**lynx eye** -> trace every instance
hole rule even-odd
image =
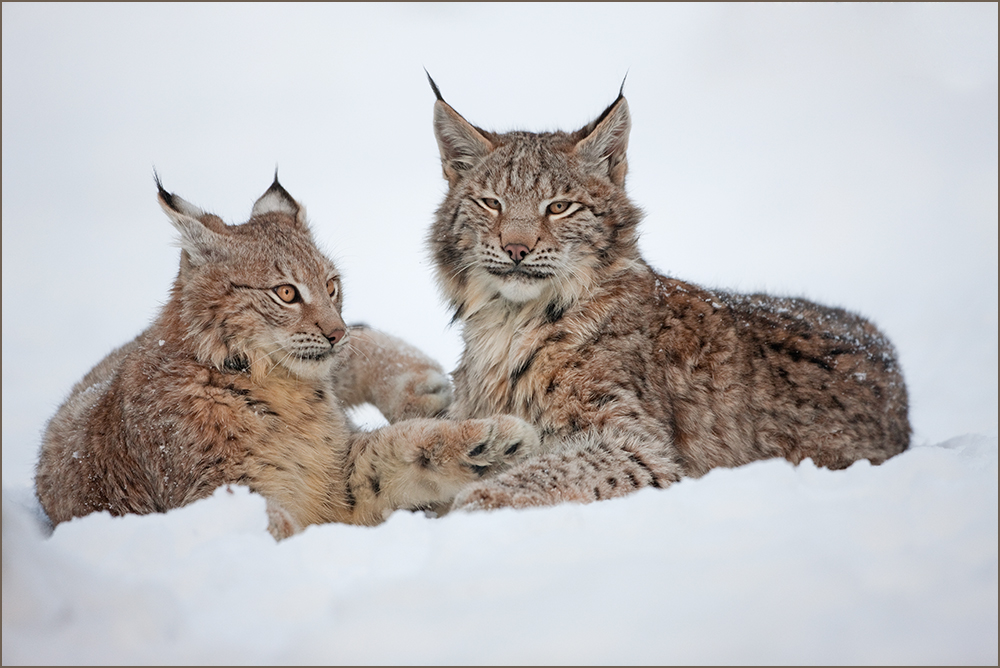
[[[288,284],[284,284],[273,288],[274,291],[281,300],[286,303],[293,303],[299,300],[299,291],[293,286]]]
[[[500,201],[495,198],[483,198],[479,201],[481,201],[483,205],[489,209],[496,211],[500,211],[502,207]]]
[[[336,299],[339,293],[339,284],[336,278],[332,278],[327,281],[326,286],[328,293],[332,299]]]
[[[569,210],[571,203],[567,201],[557,201],[551,203],[547,208],[547,213],[551,215],[556,215],[564,213]]]

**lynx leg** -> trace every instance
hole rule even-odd
[[[295,519],[291,513],[278,503],[267,498],[266,509],[268,520],[268,530],[273,535],[276,540],[281,540],[289,537],[301,531],[303,528],[299,522]]]
[[[439,365],[414,347],[397,338],[365,326],[351,326],[349,330],[349,340],[334,375],[335,394],[348,406],[368,402],[374,404],[390,422],[422,417],[437,417],[443,414],[452,402],[452,385]]]
[[[530,424],[512,416],[499,416],[492,418],[455,421],[423,419],[407,420],[370,433],[359,434],[352,450],[356,457],[349,483],[355,507],[355,522],[376,525],[395,509],[403,508],[447,507],[461,489],[470,483],[502,470],[537,451],[539,444],[537,432]]]
[[[668,486],[682,477],[682,468],[676,461],[671,448],[630,435],[618,433],[600,433],[595,431],[582,434],[554,446],[554,450],[520,463],[496,476],[467,486],[456,497],[451,509],[483,510],[511,507],[517,508],[553,505],[569,501],[583,503],[622,496],[648,486],[659,488]]]

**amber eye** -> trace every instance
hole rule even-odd
[[[293,285],[285,284],[274,288],[274,291],[281,300],[286,303],[295,303],[299,298],[299,294],[297,289]]]
[[[556,215],[564,213],[569,209],[571,203],[567,201],[557,201],[550,204],[547,208],[547,213],[551,215]]]
[[[332,299],[336,299],[338,295],[339,291],[339,284],[336,278],[332,278],[327,281],[326,286],[328,293]]]
[[[501,204],[498,199],[494,198],[484,198],[481,200],[485,206],[490,209],[497,211],[501,211]]]

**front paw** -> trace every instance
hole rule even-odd
[[[426,417],[438,417],[443,415],[451,404],[453,399],[451,382],[446,375],[433,368],[426,368],[403,373],[399,379],[399,392],[387,418],[391,423],[407,419]]]
[[[534,427],[519,418],[504,415],[486,419],[471,419],[456,421],[438,421],[435,431],[436,437],[427,439],[414,453],[414,470],[427,487],[437,490],[436,502],[450,502],[459,491],[469,484],[504,470],[538,450],[540,439]]]
[[[464,421],[470,425],[470,445],[462,457],[462,465],[471,473],[470,479],[475,480],[507,468],[512,464],[529,456],[539,449],[540,441],[537,430],[529,423],[514,416],[503,415],[492,418]]]
[[[266,511],[268,519],[268,530],[276,540],[282,540],[291,536],[301,531],[302,527],[292,514],[281,505],[272,499],[267,499],[266,507]]]

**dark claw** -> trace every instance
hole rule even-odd
[[[507,456],[512,455],[517,452],[517,451],[522,444],[522,442],[516,442],[507,449],[503,454]]]
[[[486,447],[486,443],[485,442],[476,446],[473,450],[468,453],[470,457],[475,457],[481,455],[485,451]]]
[[[478,477],[482,477],[488,472],[490,467],[486,466],[470,465],[469,467]]]

